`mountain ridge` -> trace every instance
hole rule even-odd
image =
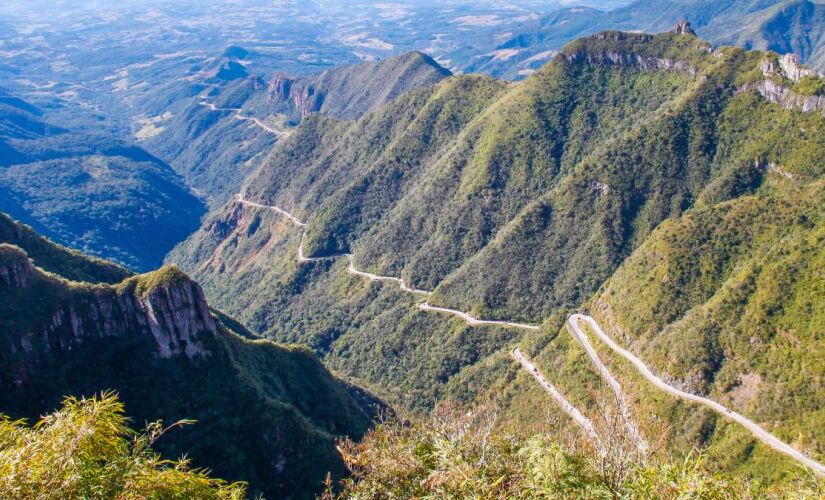
[[[257,169],[277,140],[275,136],[250,126],[250,122],[235,120],[240,114],[285,132],[311,114],[316,113],[341,119],[353,119],[379,107],[407,91],[430,86],[448,76],[449,72],[424,53],[411,52],[383,60],[333,68],[313,75],[292,77],[277,73],[268,80],[261,76],[239,79],[220,88],[209,89],[201,95],[216,111],[195,102],[171,121],[165,132],[146,140],[146,146],[175,167],[191,185],[196,186],[211,204],[221,204],[238,191],[244,179]]]
[[[788,186],[775,181],[779,171],[802,183],[816,182],[823,173],[814,161],[824,144],[817,134],[824,116],[806,111],[806,104],[779,105],[757,89],[766,79],[802,95],[805,89],[790,77],[798,72],[776,55],[727,47],[715,50],[683,26],[675,32],[656,35],[606,32],[571,43],[537,74],[514,86],[483,77],[455,76],[430,89],[414,92],[352,123],[320,117],[304,121],[245,188],[244,198],[262,205],[278,206],[307,223],[304,241],[278,213],[261,213],[234,201],[210,217],[202,230],[169,255],[204,281],[206,291],[264,335],[307,342],[335,369],[367,384],[394,401],[415,397],[410,406],[426,411],[445,397],[470,398],[492,383],[513,392],[509,347],[515,342],[530,343],[529,354],[557,353],[556,318],[587,301],[668,221],[744,197],[793,196]],[[470,326],[411,307],[417,301],[376,285],[368,287],[344,275],[346,265],[330,259],[298,265],[294,254],[300,243],[304,256],[319,257],[351,253],[360,270],[402,279],[413,288],[436,289],[428,304],[465,312],[477,318],[545,324],[535,332],[519,333],[496,325],[478,326],[485,334],[469,332]],[[711,449],[740,432],[695,408],[684,409],[692,416],[681,423],[647,390],[633,399],[676,427],[671,449],[710,443]],[[790,465],[756,443],[757,455],[726,466],[754,471],[773,466],[777,476]],[[461,102],[458,126],[415,130],[417,124],[442,123],[443,102]],[[582,395],[585,409],[595,404],[587,393],[586,362],[561,387]],[[781,433],[785,439],[802,424],[786,418]],[[718,426],[718,433],[694,425],[697,418]]]
[[[605,30],[616,30],[655,33],[666,31],[683,19],[689,21],[698,34],[716,47],[730,45],[751,49],[775,51],[782,54],[795,52],[802,61],[822,70],[825,47],[821,33],[825,32],[825,8],[822,4],[806,0],[707,0],[685,1],[663,0],[638,0],[610,11],[573,7],[568,7],[527,23],[509,38],[490,48],[491,53],[482,55],[466,64],[465,71],[479,71],[510,79],[520,79],[535,72],[540,64],[547,60],[547,55],[558,52],[567,42]],[[494,56],[500,50],[515,50],[504,62]]]
[[[166,434],[154,445],[167,457],[189,456],[197,467],[208,468],[221,476],[249,482],[250,492],[311,498],[322,489],[327,471],[338,477],[346,470],[335,448],[336,439],[343,436],[359,437],[370,427],[372,415],[383,407],[383,403],[333,377],[308,349],[261,340],[244,331],[245,339],[225,326],[234,322],[209,308],[199,285],[176,267],[167,267],[149,274],[128,276],[112,284],[71,281],[35,266],[23,248],[5,242],[0,245],[0,382],[0,411],[12,418],[33,418],[58,406],[66,394],[89,396],[107,391],[117,391],[135,422],[196,420],[195,425]],[[67,251],[55,248],[38,262],[50,263],[66,255]],[[53,243],[31,238],[16,241],[32,249]],[[109,273],[106,262],[90,260],[86,267]],[[20,226],[19,234],[29,230]]]

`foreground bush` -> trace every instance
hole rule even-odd
[[[241,499],[245,493],[245,485],[237,483],[231,484],[208,477],[205,471],[190,469],[186,460],[174,461],[163,460],[150,447],[166,430],[158,423],[151,424],[144,433],[136,433],[128,427],[123,406],[113,394],[103,394],[100,398],[84,399],[66,398],[63,408],[45,417],[32,428],[19,421],[12,421],[0,415],[0,499],[32,499],[95,498],[118,499],[170,498]]]
[[[470,412],[442,412],[428,421],[409,424],[389,422],[377,427],[360,443],[343,441],[338,448],[352,472],[352,477],[340,483],[337,495],[330,486],[325,496],[327,500],[334,498],[382,499],[387,498],[540,498],[612,499],[616,498],[695,499],[815,498],[823,498],[825,491],[821,482],[801,474],[802,479],[783,489],[766,489],[758,484],[713,473],[704,467],[701,454],[695,452],[676,464],[653,458],[627,455],[627,462],[619,465],[582,449],[571,451],[546,434],[523,438],[496,430],[494,413],[475,410]]]

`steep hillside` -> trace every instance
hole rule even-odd
[[[184,419],[195,419],[194,425],[168,431],[154,446],[171,459],[187,454],[197,467],[206,467],[221,477],[250,482],[251,489],[273,497],[311,497],[320,490],[327,471],[339,476],[345,469],[334,447],[336,437],[347,435],[357,438],[369,427],[370,417],[351,397],[346,386],[331,376],[309,350],[242,338],[229,329],[207,306],[200,287],[177,268],[169,267],[112,284],[75,282],[35,267],[22,247],[2,242],[0,252],[0,411],[14,418],[34,418],[58,407],[65,395],[88,396],[107,390],[116,390],[136,425],[161,419],[168,423]],[[29,248],[50,244],[27,235],[19,242]],[[65,250],[55,247],[48,253],[51,260],[67,256]],[[101,268],[100,261],[87,261],[87,269]],[[76,253],[67,257],[81,259]]]
[[[686,289],[651,290],[650,301],[663,300],[667,304],[651,305],[645,295],[652,271],[631,282],[618,277],[671,224],[756,198],[756,214],[780,228],[798,216],[816,226],[813,209],[821,209],[824,146],[825,105],[820,78],[788,57],[733,48],[713,50],[684,23],[670,33],[655,35],[606,32],[568,44],[542,71],[515,86],[480,76],[454,76],[431,88],[412,92],[353,122],[341,122],[317,115],[303,122],[247,184],[242,195],[211,215],[202,228],[168,257],[196,275],[214,300],[265,336],[310,344],[337,371],[370,387],[395,402],[421,411],[445,399],[472,400],[497,386],[507,397],[510,416],[532,422],[546,411],[528,398],[540,388],[517,371],[507,355],[519,340],[546,372],[570,375],[557,382],[590,411],[598,411],[599,380],[576,343],[560,333],[565,313],[588,304],[607,287],[621,286],[622,316],[599,318],[632,329],[623,339],[639,338],[633,348],[670,379],[699,380],[690,390],[725,398],[719,387],[734,391],[734,373],[724,387],[713,385],[721,358],[715,342],[700,341],[718,322],[686,322],[692,334],[656,337],[648,318],[667,306],[676,308],[660,327],[680,318],[686,308],[701,305],[725,279],[726,265],[672,255],[708,275]],[[771,469],[771,480],[780,480],[793,465],[714,413],[672,400],[616,361],[625,384],[635,388],[632,401],[650,417],[673,426],[665,449],[683,454],[694,446],[713,445],[718,466],[756,475]],[[818,417],[818,404],[775,407],[775,428],[787,442]],[[804,401],[820,400],[821,373],[804,381],[773,363],[771,381],[790,376],[813,395]],[[821,302],[818,284],[801,283],[799,304]],[[477,318],[522,323],[474,325],[448,315],[463,311]],[[807,432],[798,446],[815,456],[823,438]],[[800,334],[797,348],[820,353],[821,338]],[[775,309],[758,307],[752,312],[776,334],[783,326],[767,318]],[[719,259],[736,262],[741,249],[724,242]],[[768,365],[731,349],[729,355],[754,369]],[[672,367],[664,361],[677,347],[691,352]],[[751,282],[757,291],[792,270],[779,268],[774,278]],[[723,449],[734,441],[745,453],[723,460]],[[382,276],[403,278],[403,284],[364,284]],[[756,406],[737,406],[744,414],[763,422]],[[798,212],[782,219],[783,202]],[[699,242],[684,242],[690,252],[700,249]],[[698,226],[716,230],[713,217]]]
[[[772,429],[799,448],[820,455],[825,451],[820,385],[825,376],[822,369],[823,347],[821,326],[825,323],[821,306],[825,292],[822,243],[825,239],[824,207],[825,185],[820,181],[780,188],[779,193],[766,192],[699,210],[689,216],[665,224],[617,271],[591,306],[654,367],[694,392],[712,394],[716,399],[763,422],[776,422]],[[777,173],[770,174],[769,184],[797,183]]]
[[[258,92],[242,103],[229,89],[222,99],[223,104],[241,104],[253,114],[282,114],[287,116],[289,124],[296,124],[311,113],[316,112],[340,119],[353,120],[411,90],[429,87],[452,74],[430,57],[420,52],[410,52],[376,62],[366,62],[354,65],[338,67],[313,75],[295,78],[280,73],[272,76],[264,92]]]
[[[16,222],[4,213],[0,213],[0,242],[18,247],[25,251],[36,267],[74,281],[115,284],[129,277],[134,274],[120,266],[102,259],[86,256],[79,252],[54,243],[38,234],[30,227]]]
[[[219,205],[236,192],[245,178],[259,166],[274,143],[288,134],[291,128],[313,112],[341,119],[354,119],[385,104],[411,90],[430,87],[451,74],[423,53],[412,52],[377,62],[366,62],[350,66],[337,67],[317,74],[300,77],[291,77],[278,73],[266,80],[259,76],[238,79],[223,86],[208,82],[200,102],[196,101],[163,124],[163,129],[145,140],[146,146],[171,164],[214,205]]]
[[[170,167],[144,150],[107,136],[76,133],[51,125],[41,111],[27,103],[0,92],[0,209],[29,224],[42,233],[66,245],[100,256],[113,259],[138,270],[146,270],[158,266],[169,249],[197,228],[205,207],[186,187]]]

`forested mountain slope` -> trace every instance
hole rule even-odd
[[[162,131],[145,140],[146,147],[168,161],[213,205],[219,205],[237,191],[242,181],[260,165],[275,142],[308,115],[318,113],[336,118],[353,119],[379,107],[408,91],[432,86],[451,74],[428,56],[418,52],[411,52],[383,60],[333,68],[314,75],[293,77],[278,73],[269,77],[255,76],[240,78],[218,84],[203,81],[202,100],[190,101],[190,105],[166,122]]]
[[[674,32],[657,35],[605,32],[569,44],[537,74],[515,85],[480,76],[454,76],[431,88],[412,92],[354,122],[313,115],[273,152],[262,169],[245,186],[243,197],[261,206],[232,201],[209,217],[203,228],[168,257],[196,275],[214,301],[269,337],[307,342],[337,371],[410,408],[427,410],[443,399],[471,400],[491,389],[503,395],[512,417],[535,422],[548,411],[529,398],[539,389],[513,366],[508,354],[517,341],[582,406],[596,412],[599,379],[561,328],[566,312],[590,306],[602,322],[627,331],[620,337],[667,378],[681,381],[694,391],[738,400],[734,406],[816,457],[823,438],[809,431],[797,443],[796,432],[818,428],[823,374],[780,366],[782,356],[800,356],[800,368],[814,362],[822,342],[816,332],[816,305],[822,302],[821,275],[776,265],[740,277],[738,264],[761,262],[766,247],[747,242],[746,229],[769,244],[777,231],[811,249],[786,247],[806,256],[799,269],[816,269],[816,236],[822,204],[825,108],[821,77],[776,54],[725,48],[714,50],[683,24]],[[750,473],[769,470],[777,481],[790,466],[725,419],[662,394],[613,360],[638,409],[671,427],[667,449],[685,452],[693,446],[718,445],[717,465]],[[346,273],[346,258],[297,263],[298,244],[306,256],[351,254],[357,268],[404,279],[411,287],[434,291],[427,301],[485,318],[544,324],[536,333],[489,326],[479,327],[414,307],[420,297]],[[755,401],[752,390],[736,391],[756,374],[770,387],[791,380],[805,397],[794,405]],[[742,336],[757,323],[764,331],[763,345],[790,329],[793,343],[775,345],[781,355],[773,361]],[[779,281],[792,285],[798,297],[777,298],[770,290]],[[688,226],[675,244],[659,245],[670,227]],[[719,223],[737,206],[747,223]],[[303,229],[267,205],[285,210],[308,224]],[[696,254],[708,238],[719,239],[709,255]],[[724,458],[724,448],[734,442],[745,452]],[[775,417],[766,422],[760,408],[770,408]],[[669,355],[682,350],[691,354],[674,361]],[[679,321],[688,314],[705,319]],[[784,392],[766,391],[765,399]]]
[[[292,77],[282,74],[276,74],[271,77],[264,92],[255,92],[245,99],[240,95],[234,95],[241,89],[227,89],[220,102],[227,105],[243,105],[245,110],[255,114],[279,114],[286,115],[288,122],[294,125],[311,113],[316,112],[340,119],[354,119],[387,103],[411,90],[430,87],[452,74],[427,55],[417,51],[413,51],[376,62],[369,61],[358,64],[333,68],[317,74],[301,77]]]
[[[167,267],[152,273],[115,279],[119,269],[103,261],[86,258],[51,243],[4,217],[3,242],[0,246],[0,410],[11,417],[33,419],[58,407],[66,395],[81,397],[111,390],[117,391],[136,427],[161,419],[170,424],[182,419],[194,419],[193,425],[167,431],[154,446],[169,458],[190,457],[196,467],[209,468],[218,476],[250,482],[250,492],[262,492],[269,497],[313,498],[321,490],[327,471],[340,476],[345,469],[335,449],[335,439],[345,435],[358,439],[369,427],[371,409],[357,404],[345,385],[331,375],[308,349],[252,339],[233,321],[209,309],[199,285],[177,268]],[[56,274],[73,262],[70,272],[87,282],[72,281]]]
[[[73,132],[50,124],[41,110],[0,90],[0,209],[30,224],[44,234],[62,243],[102,257],[111,258],[138,270],[147,270],[157,267],[171,248],[197,228],[205,208],[168,165],[140,148],[107,136]]]

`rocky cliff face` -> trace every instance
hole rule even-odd
[[[647,71],[671,70],[696,75],[699,71],[690,61],[656,56],[652,54],[647,54],[642,51],[627,50],[624,46],[630,39],[637,43],[639,49],[644,49],[655,40],[653,35],[608,31],[593,35],[587,39],[588,43],[574,43],[565,47],[559,55],[569,62],[588,65],[605,66],[632,67]],[[692,35],[689,24],[685,26],[679,25],[670,32],[681,35]],[[697,48],[704,52],[711,52],[711,46],[703,43],[697,43]]]
[[[786,79],[795,83],[808,76],[813,77],[825,77],[817,72],[800,64],[797,56],[793,54],[788,54],[775,58],[766,58],[761,64],[761,70],[766,79],[759,82],[746,84],[737,89],[737,93],[756,91],[766,99],[771,102],[779,105],[786,109],[794,109],[806,112],[821,112],[825,117],[825,96],[819,95],[802,95],[796,92],[791,88],[777,81],[777,79]]]
[[[645,71],[672,70],[684,72],[695,75],[698,71],[691,66],[689,62],[663,58],[651,58],[636,54],[625,53],[621,52],[606,51],[604,52],[595,52],[564,54],[564,56],[570,63],[581,62],[591,65],[606,65],[626,67],[635,67]]]
[[[806,67],[801,64],[797,55],[793,53],[788,53],[778,58],[778,63],[783,73],[790,79],[795,82],[799,82],[803,78],[807,76],[823,76],[822,74],[812,69]]]
[[[35,369],[38,363],[55,354],[68,351],[91,338],[138,336],[151,340],[155,355],[161,358],[184,356],[190,358],[209,355],[203,343],[204,335],[217,334],[217,327],[199,285],[175,267],[168,267],[152,273],[135,277],[115,286],[78,284],[59,280],[32,267],[24,251],[4,244],[0,266],[0,295],[8,300],[11,320],[3,319],[5,351],[0,357],[11,356],[17,367],[12,382],[18,386],[25,383],[27,370]],[[17,323],[15,319],[30,309],[41,314],[33,320]]]
[[[767,79],[757,83],[744,85],[737,90],[738,93],[755,90],[766,99],[771,102],[779,105],[786,109],[794,109],[807,112],[816,111],[821,112],[825,117],[825,96],[807,96],[798,94],[789,88],[778,83],[770,79]]]
[[[198,336],[207,333],[216,334],[217,328],[199,285],[174,268],[158,271],[177,273],[181,275],[170,283],[155,287],[146,293],[137,295],[136,305],[131,293],[122,294],[131,305],[135,305],[132,323],[144,333],[146,326],[155,339],[160,357],[165,358],[181,355],[191,358],[208,354]],[[125,327],[131,326],[126,322]]]
[[[276,74],[270,81],[268,93],[270,104],[277,104],[291,101],[301,118],[308,116],[311,113],[320,111],[324,101],[324,95],[313,86],[288,77],[282,74]]]
[[[25,252],[14,246],[5,244],[0,244],[0,286],[23,288],[27,286],[33,272],[33,268]]]
[[[682,20],[672,29],[669,31],[672,33],[682,35],[687,35],[696,36],[696,32],[693,29],[690,23],[686,20]]]

